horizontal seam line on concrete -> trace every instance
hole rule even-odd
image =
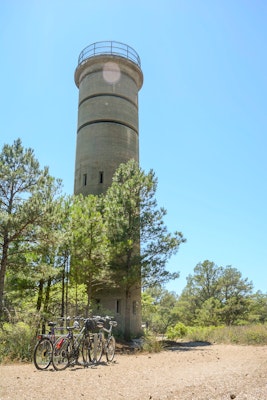
[[[109,123],[121,125],[131,129],[133,131],[138,135],[138,131],[130,125],[128,124],[116,121],[107,119],[98,119],[100,120],[95,120],[85,123],[78,128],[77,133],[78,134],[80,130],[87,126],[100,123]]]
[[[105,97],[103,96],[109,97],[113,97],[122,99],[130,103],[136,107],[137,109],[137,104],[128,98],[124,96],[114,94],[110,93],[102,93],[100,94],[88,96],[82,100],[81,101],[79,104],[79,107],[85,102],[91,99],[99,97]]]

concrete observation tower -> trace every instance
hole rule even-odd
[[[105,192],[112,183],[112,178],[119,165],[133,159],[139,163],[138,95],[143,83],[143,75],[139,56],[134,49],[123,43],[112,41],[92,43],[80,53],[77,67],[75,71],[75,82],[79,90],[78,117],[75,170],[74,194],[92,195],[98,195]],[[130,323],[130,329],[133,334],[139,333],[141,326],[141,289],[139,284],[137,288],[133,288],[131,298],[132,305],[130,311],[125,308],[125,295],[123,290],[104,290],[98,293],[96,300],[99,305],[111,311],[116,317],[123,332],[124,330],[124,323],[127,312],[127,319]]]

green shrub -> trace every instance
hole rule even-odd
[[[168,339],[177,340],[178,338],[182,338],[187,335],[188,331],[188,329],[183,323],[179,322],[173,327],[169,327],[167,330],[166,335]]]
[[[14,361],[31,361],[32,357],[33,347],[35,343],[32,330],[30,326],[23,322],[17,322],[16,324],[4,323],[0,330],[0,363]]]

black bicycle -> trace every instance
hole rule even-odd
[[[41,334],[37,336],[37,342],[34,348],[33,357],[34,364],[36,368],[40,370],[44,370],[48,368],[52,362],[52,358],[53,346],[55,342],[55,327],[57,323],[53,322],[49,322],[48,325],[50,328],[50,332],[47,334]]]

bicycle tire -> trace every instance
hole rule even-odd
[[[53,345],[52,341],[48,338],[43,338],[37,342],[34,349],[33,358],[34,363],[35,367],[39,370],[43,370],[47,369],[50,365],[52,361]]]
[[[91,346],[89,350],[89,354],[90,362],[95,363],[99,363],[101,360],[103,352],[103,346],[102,335],[100,334],[98,334],[94,333],[91,342]]]
[[[91,348],[92,346],[91,341],[89,337],[85,337],[82,342],[81,347],[83,362],[85,367],[89,365],[91,361],[90,354]]]
[[[59,337],[56,341],[53,348],[52,361],[53,367],[58,371],[66,369],[70,364],[70,360],[72,347],[71,341],[68,338],[64,337]]]
[[[108,340],[107,338],[106,349],[106,358],[108,362],[109,362],[113,361],[115,354],[116,345],[116,341],[114,337],[115,336],[111,336]]]

